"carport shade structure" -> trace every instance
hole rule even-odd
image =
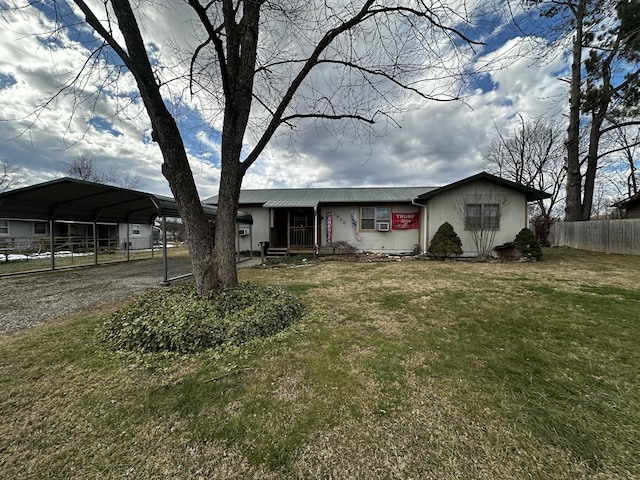
[[[96,223],[131,223],[152,224],[155,218],[180,217],[175,199],[169,197],[65,177],[31,186],[0,193],[0,218],[33,221],[48,221],[51,225],[57,221],[90,223],[94,224],[94,236],[96,231],[95,227]],[[218,209],[214,206],[203,204],[205,215],[211,220],[215,219]],[[250,214],[238,212],[237,223],[252,225],[253,221]],[[164,266],[164,280],[167,281],[166,236],[163,240]],[[97,263],[97,246],[94,240],[94,255]],[[52,269],[55,268],[54,256],[52,251]],[[51,235],[54,228],[50,228]]]

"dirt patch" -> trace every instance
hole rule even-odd
[[[9,332],[32,327],[71,313],[130,298],[156,288],[163,288],[163,260],[159,258],[88,267],[0,277],[1,306],[0,315],[0,333]],[[189,258],[184,258],[170,258],[169,263],[169,278],[191,273],[191,264]],[[250,262],[241,262],[238,266],[245,266]]]

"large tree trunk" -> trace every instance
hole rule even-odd
[[[593,200],[599,155],[599,144],[601,136],[601,127],[604,120],[604,115],[594,115],[592,119],[589,140],[589,146],[587,158],[587,166],[584,178],[584,194],[581,215],[579,220],[584,221],[588,221],[591,217],[593,204]]]
[[[576,19],[576,30],[573,42],[570,88],[570,111],[569,116],[568,135],[566,144],[567,148],[566,206],[565,211],[566,221],[582,221],[582,178],[580,166],[580,126],[581,92],[582,74],[581,76],[583,31],[583,21],[585,13],[585,7],[584,0],[582,0],[576,7],[575,15]]]
[[[223,82],[225,97],[225,107],[221,147],[221,168],[218,209],[215,232],[215,244],[213,255],[215,270],[209,280],[208,290],[234,286],[237,284],[237,273],[235,261],[235,240],[237,233],[236,222],[241,185],[245,173],[251,162],[243,163],[241,159],[244,139],[249,119],[253,97],[253,88],[256,60],[261,2],[243,2],[243,19],[239,24],[235,23],[235,12],[230,1],[226,2],[224,8],[225,24],[228,37],[226,47],[227,64],[221,64],[221,70],[225,71]]]
[[[240,190],[243,176],[238,159],[222,160],[222,173],[220,178],[219,199],[215,233],[214,262],[216,270],[210,280],[209,290],[237,285],[237,274],[235,258],[235,247],[234,242],[237,232],[237,226],[236,222]]]
[[[221,147],[221,162],[222,166],[215,232],[205,216],[180,133],[175,120],[166,107],[147,55],[140,30],[128,0],[112,0],[113,7],[128,50],[123,50],[93,15],[83,2],[77,2],[87,15],[87,19],[114,48],[128,66],[135,78],[153,127],[153,139],[158,143],[164,159],[163,170],[177,203],[185,229],[185,235],[189,248],[196,288],[201,293],[238,284],[235,257],[236,220],[242,179],[251,162],[241,162],[244,135],[247,127],[251,106],[257,47],[260,3],[248,2],[243,3],[243,21],[237,24],[235,18],[236,12],[231,1],[224,2],[225,21],[227,33],[227,65],[221,57],[226,104]]]
[[[153,130],[153,140],[157,142],[163,155],[162,171],[168,182],[175,199],[185,227],[185,238],[189,248],[193,268],[194,278],[197,290],[202,293],[211,290],[211,284],[215,284],[212,253],[214,241],[213,229],[206,217],[200,200],[179,129],[174,118],[167,109],[152,70],[138,25],[128,0],[113,0],[114,11],[118,19],[120,29],[125,39],[127,50],[118,52],[130,69],[135,78],[142,98],[150,118]],[[117,50],[118,44],[113,44]],[[99,27],[98,22],[93,23]]]

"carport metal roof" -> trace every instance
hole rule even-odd
[[[156,217],[180,217],[174,198],[69,178],[62,178],[39,184],[0,193],[0,218],[9,219],[109,223],[132,223],[151,224]],[[253,221],[250,214],[238,212],[237,223],[252,225]],[[217,207],[202,204],[208,219],[216,218]]]

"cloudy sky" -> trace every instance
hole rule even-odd
[[[548,55],[537,61],[526,53],[538,39],[509,28],[506,16],[492,16],[484,11],[482,18],[466,31],[486,44],[476,47],[471,57],[464,57],[465,68],[486,72],[463,86],[455,85],[463,100],[452,102],[422,102],[409,98],[406,111],[394,114],[393,121],[375,135],[362,134],[356,138],[318,123],[297,129],[293,136],[282,132],[272,141],[246,175],[242,188],[384,186],[440,186],[483,170],[482,155],[496,135],[496,128],[507,134],[519,121],[518,114],[526,118],[544,115],[558,118],[566,108],[567,84],[559,79],[567,76],[568,62],[562,55]],[[161,155],[158,146],[150,140],[150,123],[136,95],[133,83],[125,74],[116,86],[104,83],[106,75],[97,70],[82,78],[72,95],[58,95],[61,86],[86,63],[89,49],[94,48],[90,35],[82,26],[55,36],[49,34],[55,26],[50,16],[29,7],[14,10],[9,7],[28,3],[15,0],[0,0],[0,159],[7,160],[19,167],[24,186],[65,176],[67,165],[75,155],[91,156],[98,170],[142,179],[140,189],[160,194],[169,194],[168,185],[161,173]],[[178,116],[201,198],[217,194],[219,174],[219,124],[187,98]],[[171,59],[168,45],[194,45],[192,21],[189,15],[174,9],[155,10],[141,18],[146,37],[158,50],[156,58]],[[443,45],[438,53],[443,62],[461,61],[460,56],[450,55]],[[108,95],[96,96],[97,85],[104,85]],[[276,38],[278,25],[274,22],[271,40]],[[203,127],[202,118],[209,118],[209,127]],[[247,150],[251,148],[251,138],[247,138]]]

